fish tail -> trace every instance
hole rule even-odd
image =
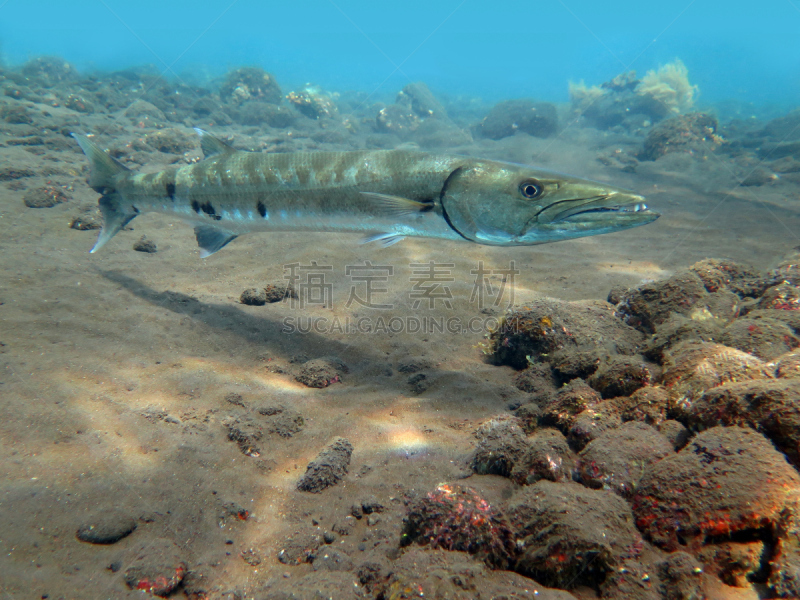
[[[90,173],[88,181],[89,186],[102,195],[98,202],[103,221],[103,226],[95,244],[90,252],[94,253],[112,238],[132,220],[139,212],[136,207],[123,203],[116,189],[116,183],[119,176],[127,173],[128,169],[91,141],[88,136],[73,133],[73,135],[90,162]]]

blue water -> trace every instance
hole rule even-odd
[[[85,71],[106,70],[149,63],[167,74],[184,78],[217,75],[234,66],[258,64],[274,74],[285,89],[311,81],[333,91],[356,89],[391,97],[409,81],[423,80],[437,93],[474,95],[488,101],[521,96],[557,101],[567,101],[567,81],[582,79],[596,85],[632,68],[641,74],[679,57],[688,67],[691,81],[700,88],[700,104],[731,100],[786,107],[798,104],[800,93],[800,0],[728,1],[687,0],[650,3],[635,1],[541,1],[415,0],[384,2],[359,0],[239,1],[101,0],[69,2],[57,0],[0,0],[0,50],[5,63],[16,64],[36,55],[51,54],[63,57]]]

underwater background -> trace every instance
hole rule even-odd
[[[391,2],[341,1],[260,2],[241,0],[233,2],[83,1],[72,2],[7,0],[0,21],[1,57],[13,65],[39,55],[60,55],[83,71],[110,70],[149,63],[167,76],[178,75],[192,82],[223,74],[229,68],[243,65],[262,66],[289,87],[311,82],[336,92],[352,89],[389,95],[409,81],[424,80],[435,93],[474,95],[488,101],[529,96],[552,101],[567,100],[566,80],[583,80],[596,85],[632,68],[643,73],[680,57],[702,92],[700,103],[728,101],[786,108],[800,95],[800,48],[794,41],[799,32],[797,4],[788,0],[763,3],[706,1],[666,2],[647,5],[632,0],[601,3],[578,1],[500,1],[489,6],[472,0]]]
[[[530,1],[120,1],[0,0],[0,600],[185,598],[191,600],[319,600],[328,599],[751,600],[800,597],[800,1]],[[134,175],[193,168],[221,148],[195,127],[260,158],[292,161],[299,153],[413,151],[528,165],[554,186],[562,173],[635,192],[634,214],[646,206],[662,215],[656,221],[629,230],[534,246],[487,246],[460,240],[411,238],[384,248],[352,233],[292,232],[248,233],[203,259],[191,226],[174,213],[141,213],[96,253],[89,253],[103,224],[101,186],[89,187],[90,166],[73,134],[83,134]],[[191,207],[201,219],[221,217],[235,190]]]

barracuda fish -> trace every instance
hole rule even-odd
[[[98,200],[104,223],[91,253],[96,252],[136,216],[147,211],[178,216],[193,226],[203,257],[211,255],[242,234],[257,231],[355,232],[368,235],[363,241],[377,241],[386,247],[407,237],[433,238],[498,246],[532,245],[612,232],[650,223],[661,215],[648,209],[642,196],[604,184],[513,164],[453,155],[441,155],[401,150],[377,150],[334,152],[262,153],[238,151],[205,131],[197,129],[206,159],[195,164],[169,168],[154,174],[134,174],[101,149],[88,136],[72,134],[92,164],[88,184],[103,196]]]

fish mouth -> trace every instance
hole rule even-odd
[[[645,224],[656,220],[661,214],[649,209],[643,196],[624,193],[612,193],[583,200],[577,205],[572,201],[565,202],[549,207],[542,213],[551,212],[549,222],[553,224],[564,223],[583,223],[588,225],[593,223],[618,224],[622,226]],[[552,212],[548,209],[557,209]]]

